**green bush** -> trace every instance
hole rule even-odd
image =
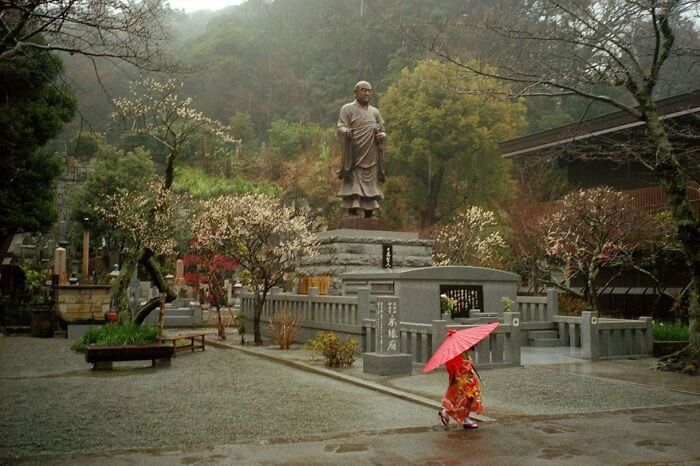
[[[317,332],[316,338],[305,343],[304,348],[312,351],[323,356],[325,360],[326,365],[333,367],[344,367],[352,365],[355,359],[354,354],[358,344],[358,340],[350,339],[344,341],[337,335],[333,331],[327,332]]]
[[[653,321],[653,339],[656,341],[689,341],[689,327],[679,322],[661,322]]]
[[[132,345],[155,343],[157,335],[157,328],[149,326],[137,325],[132,323],[126,324],[120,324],[110,323],[98,328],[91,328],[81,337],[76,340],[70,348],[75,351],[83,352],[86,345],[93,344],[107,346]]]

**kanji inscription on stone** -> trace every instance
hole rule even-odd
[[[399,327],[400,323],[399,314],[399,299],[394,297],[377,297],[376,326],[376,352],[381,353],[399,353],[400,349],[400,331]]]

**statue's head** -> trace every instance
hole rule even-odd
[[[372,91],[372,87],[370,83],[366,81],[359,81],[355,86],[354,91],[355,97],[357,101],[361,104],[366,105],[369,103],[371,96]]]

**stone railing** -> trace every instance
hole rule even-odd
[[[362,320],[369,317],[369,311],[370,303],[369,290],[360,290],[357,296],[336,296],[318,295],[318,288],[309,288],[309,293],[305,295],[284,293],[278,288],[273,288],[267,296],[261,315],[261,322],[268,322],[274,315],[283,310],[302,314],[302,330],[300,337],[304,339],[312,338],[314,331],[326,331],[330,330],[348,336],[359,337],[362,331]],[[241,297],[240,311],[252,322],[254,315],[254,303],[253,294],[243,290]]]
[[[511,366],[520,366],[520,360],[519,313],[511,312],[504,315],[505,322],[498,327],[494,332],[477,345],[473,356],[475,364],[478,368],[487,368]],[[430,324],[424,324],[401,322],[399,327],[400,339],[400,352],[413,355],[413,361],[419,363],[426,363],[444,340],[448,329],[460,330],[472,327],[474,325],[449,325],[443,320],[435,320]],[[362,346],[363,352],[375,352],[375,320],[366,318],[363,322],[363,333]]]
[[[554,316],[558,314],[558,295],[556,290],[551,288],[546,290],[546,296],[517,296],[514,310],[520,313],[522,322],[548,321],[551,322]]]
[[[638,320],[630,320],[598,318],[597,312],[583,312],[581,317],[563,316],[555,316],[554,321],[558,324],[560,338],[568,343],[571,355],[591,360],[606,358],[613,358],[637,356],[651,356],[653,352],[652,317],[642,317]]]

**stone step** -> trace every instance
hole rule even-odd
[[[538,347],[549,347],[568,346],[563,343],[558,339],[529,339],[529,346]]]

